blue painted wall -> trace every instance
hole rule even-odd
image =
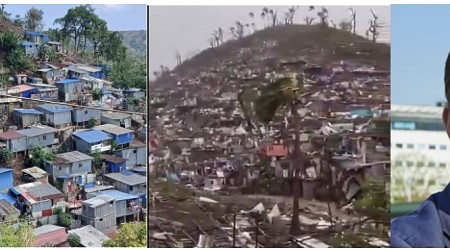
[[[8,171],[4,172],[0,171],[3,173],[0,173],[0,191],[4,191],[9,189],[9,188],[13,187],[13,175],[12,171]]]

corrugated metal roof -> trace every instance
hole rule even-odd
[[[0,199],[0,216],[6,216],[15,214],[19,215],[19,210],[8,201],[4,199]]]
[[[136,88],[132,88],[124,90],[125,93],[131,93],[135,92],[144,91],[142,89]]]
[[[128,129],[112,124],[105,124],[97,126],[96,126],[92,129],[95,129],[103,131],[111,134],[118,135],[130,133],[133,133],[133,130]]]
[[[146,183],[147,182],[147,178],[141,175],[134,173],[130,174],[132,175],[125,174],[121,172],[119,173],[114,173],[106,174],[105,176],[118,182],[120,182],[130,186],[132,186]],[[126,172],[129,173],[129,171]]]
[[[90,130],[86,131],[78,132],[73,133],[73,135],[89,143],[94,143],[99,142],[110,139],[109,135],[99,130]]]
[[[69,235],[74,234],[79,236],[81,245],[85,247],[102,247],[103,243],[108,240],[110,239],[110,238],[101,232],[90,225],[89,225],[76,229],[67,231]]]
[[[30,128],[28,129],[18,130],[15,132],[28,136],[28,137],[32,137],[36,136],[50,133],[54,133],[58,131],[58,129],[46,126],[41,126],[40,128],[36,127]]]
[[[33,177],[38,179],[43,177],[48,176],[48,173],[42,169],[38,167],[35,166],[33,167],[21,170],[21,172],[23,172]]]
[[[65,196],[57,189],[53,186],[47,183],[43,183],[39,181],[36,182],[28,183],[17,186],[16,185],[13,189],[19,194],[20,194],[26,198],[32,204],[42,200],[52,199],[57,198],[61,198]]]
[[[91,160],[94,159],[90,156],[85,154],[78,151],[70,151],[72,152],[68,152],[55,155],[55,157],[53,161],[50,161],[56,163],[61,161],[62,162],[74,162],[87,160]]]
[[[33,109],[14,109],[14,111],[13,112],[21,114],[31,114],[42,115],[43,113],[37,110]]]
[[[111,196],[105,195],[101,195],[84,201],[83,203],[89,205],[89,206],[94,208],[109,202],[115,200],[115,198]]]
[[[101,116],[111,119],[120,119],[131,118],[131,114],[122,113],[118,112],[113,112],[115,113],[105,113],[101,115]]]
[[[68,112],[72,110],[73,109],[67,106],[62,105],[48,104],[41,104],[36,106],[46,111],[53,113]]]
[[[48,225],[45,225],[38,227],[33,230],[33,234],[36,236],[38,236],[44,234],[53,232],[59,230],[64,229],[64,227],[54,225],[50,224],[46,224]]]
[[[0,139],[5,140],[13,139],[23,137],[24,137],[26,136],[15,131],[7,131],[9,132],[0,133]]]
[[[114,163],[115,164],[122,163],[127,161],[127,159],[119,157],[112,155],[104,155],[103,158],[105,161]]]
[[[79,82],[81,81],[78,79],[64,79],[66,80],[61,80],[56,82],[55,84],[69,84]]]
[[[29,85],[23,84],[18,84],[20,85],[16,85],[8,89],[7,92],[8,94],[13,93],[21,93],[26,91],[35,89],[36,88]]]
[[[91,193],[91,194],[95,196],[100,196],[105,195],[113,197],[118,201],[124,200],[137,199],[139,198],[139,196],[126,193],[116,190],[106,190],[104,191],[95,192]]]

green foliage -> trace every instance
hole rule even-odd
[[[33,230],[32,226],[28,224],[22,223],[16,228],[12,224],[8,223],[2,223],[2,226],[0,228],[0,246],[5,247],[32,247],[36,237],[33,234]]]
[[[95,88],[92,92],[92,96],[94,100],[100,100],[102,98],[103,94],[103,90],[98,88]]]
[[[29,167],[37,166],[38,167],[43,168],[44,166],[44,162],[48,160],[53,160],[54,158],[54,154],[50,152],[45,151],[42,147],[42,146],[39,145],[34,147],[29,154],[29,156],[26,161],[26,165]]]
[[[6,148],[0,151],[0,165],[5,166],[9,164],[13,158],[13,154],[12,153],[9,149]]]
[[[72,219],[71,215],[67,213],[62,212],[58,214],[58,225],[61,226],[65,227],[68,231],[69,230],[71,229]]]
[[[69,245],[72,247],[83,247],[83,245],[81,245],[81,241],[80,237],[76,234],[70,234],[68,238]]]
[[[102,161],[102,156],[100,151],[98,150],[97,150],[91,154],[91,157],[93,157],[93,164],[94,168],[98,169],[97,170],[101,169],[103,160]]]
[[[120,35],[121,34],[123,38],[123,42],[127,48],[131,58],[135,57],[141,59],[145,58],[146,53],[147,49],[147,31],[145,30],[138,30],[136,31],[120,31]]]
[[[132,223],[124,223],[116,236],[108,241],[104,242],[103,246],[106,247],[146,247],[147,241],[147,235],[146,222]]]
[[[95,126],[96,124],[96,120],[93,118],[92,118],[88,121],[87,126],[87,128],[91,128]]]
[[[57,207],[52,210],[53,215],[61,215],[59,214],[63,213],[63,211],[61,207]]]
[[[103,57],[108,61],[118,62],[123,61],[126,57],[126,55],[127,49],[123,43],[122,36],[119,32],[115,31],[111,32],[109,32],[105,34],[105,40],[100,44],[99,49],[100,52]]]
[[[331,246],[334,248],[373,248],[378,247],[371,244],[365,239],[353,233],[349,232],[342,232],[344,233],[340,233],[332,238],[331,242]]]
[[[52,48],[48,47],[41,47],[39,50],[39,58],[43,59],[48,58],[49,61],[54,61],[58,60],[58,55]]]
[[[275,82],[268,85],[262,88],[260,96],[256,99],[255,106],[255,113],[259,120],[265,123],[270,122],[276,113],[278,109],[285,106],[294,100],[295,100],[302,90],[303,82],[301,81],[299,86],[295,84],[292,78],[281,78]]]
[[[131,97],[130,96],[127,100],[129,105],[131,105],[138,106],[139,104],[139,100],[137,99],[135,99]]]
[[[4,56],[4,63],[8,68],[11,72],[9,73],[15,73],[28,70],[32,70],[34,67],[30,58],[27,57],[23,49],[20,44],[21,38],[18,34],[10,31],[0,32],[0,50]]]
[[[118,141],[113,140],[111,143],[111,150],[114,150],[118,148],[119,146],[117,142]]]
[[[389,224],[390,216],[390,202],[389,195],[387,191],[385,186],[385,182],[372,180],[365,183],[362,188],[362,197],[356,201],[355,208],[358,212],[374,220],[387,224]]]
[[[43,24],[42,21],[44,12],[43,11],[33,7],[32,8],[28,10],[25,16],[25,26],[26,30],[31,31],[35,31],[40,30],[43,28]]]
[[[282,189],[284,180],[275,176],[275,169],[270,166],[268,162],[264,162],[259,169],[259,177],[254,180],[246,191],[254,194],[277,195],[283,195],[283,191]]]
[[[130,87],[134,87],[143,89],[147,89],[147,80],[146,63],[144,60],[136,62],[128,58],[123,60],[116,62],[112,65],[111,72],[111,79],[114,83],[115,87],[122,88]]]

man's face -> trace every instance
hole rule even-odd
[[[450,111],[448,107],[445,107],[443,111],[443,115],[442,115],[444,126],[445,124],[446,131],[449,138],[450,138]]]

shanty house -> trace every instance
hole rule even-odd
[[[100,130],[106,133],[112,137],[112,140],[116,142],[119,146],[124,147],[128,147],[129,145],[133,140],[133,131],[113,124],[102,124],[104,125],[97,126],[92,129],[95,129]]]
[[[7,90],[7,94],[21,97],[30,98],[31,98],[32,94],[36,94],[38,93],[38,89],[32,86],[25,84],[20,84],[12,87]]]
[[[58,100],[58,88],[53,85],[51,85],[40,83],[27,83],[27,85],[33,86],[37,88],[38,92],[38,94],[32,94],[32,98],[34,98],[44,100],[54,101]]]
[[[58,130],[54,128],[46,126],[41,126],[37,127],[33,127],[28,129],[17,130],[16,132],[26,136],[26,145],[27,149],[31,149],[35,147],[41,145],[39,146],[47,147],[56,144],[58,139],[55,135],[55,133],[59,131]]]
[[[33,234],[36,238],[35,243],[34,241],[34,246],[39,247],[44,247],[48,246],[57,247],[61,247],[66,246],[67,248],[68,235],[64,227],[49,224],[47,225],[43,225],[34,229],[33,230]]]
[[[49,40],[49,39],[48,35],[41,32],[26,32],[25,35],[25,40],[27,40],[27,41],[42,45],[43,44],[47,43]]]
[[[104,78],[104,74],[102,74],[102,69],[98,67],[88,65],[76,64],[72,64],[74,65],[69,65],[68,70],[68,75],[70,79],[80,79],[84,77],[89,76],[97,78],[102,79]]]
[[[15,109],[13,112],[13,116],[14,124],[20,128],[24,128],[33,125],[40,123],[41,119],[41,115],[45,114],[35,109]]]
[[[118,190],[130,194],[139,195],[142,199],[142,203],[145,204],[146,196],[147,178],[141,175],[125,170],[118,173],[112,173],[104,175],[106,182],[114,186]]]
[[[80,239],[80,244],[84,247],[98,248],[102,247],[104,242],[110,239],[110,238],[92,226],[90,225],[86,225],[86,226],[68,231],[69,236],[73,234],[78,236]]]
[[[114,152],[114,155],[123,158],[127,159],[126,164],[129,167],[133,167],[141,165],[145,165],[147,160],[146,157],[147,153],[147,149],[144,144],[134,142],[130,144],[130,147],[119,150]]]
[[[15,219],[19,217],[20,213],[18,209],[12,204],[8,201],[4,199],[0,199],[0,223],[8,221],[10,219]]]
[[[115,199],[116,212],[117,224],[121,224],[121,223],[129,221],[133,221],[133,216],[139,213],[139,198],[137,195],[133,195],[119,191],[115,190],[106,190],[104,191],[96,192],[88,194],[95,197],[104,195],[114,197]]]
[[[27,149],[27,139],[26,135],[19,133],[15,131],[10,131],[6,132],[0,133],[0,143],[2,143],[7,146],[5,147],[14,153],[21,152],[28,150]]]
[[[81,219],[83,225],[90,225],[103,233],[111,231],[116,229],[116,209],[115,198],[110,196],[102,195],[83,201]]]
[[[60,176],[64,175],[81,174],[86,174],[92,171],[92,157],[77,151],[71,151],[73,152],[68,152],[55,155],[54,159],[50,161],[45,161],[44,168],[53,179],[55,179]]]
[[[12,169],[8,168],[0,168],[0,192],[4,192],[9,190],[12,186],[13,188],[13,173]]]
[[[103,152],[111,150],[111,137],[107,134],[99,130],[86,130],[88,131],[76,132],[72,134],[74,146],[76,150],[81,152],[90,154],[98,150],[101,152]]]
[[[32,42],[24,41],[21,44],[21,45],[24,50],[26,55],[31,57],[33,58],[37,58],[39,54],[39,49],[40,45],[36,43]]]
[[[68,102],[76,100],[81,99],[84,93],[83,92],[83,86],[81,81],[77,79],[64,79],[66,80],[61,80],[56,82],[55,84],[58,89],[58,92],[59,100],[63,102]]]
[[[42,78],[44,83],[49,84],[53,84],[55,83],[57,79],[62,77],[62,73],[60,68],[49,64],[47,64],[47,67],[36,70],[37,75],[41,78]]]
[[[141,89],[137,88],[131,88],[123,91],[125,96],[125,97],[129,98],[140,99],[145,98],[145,91]]]
[[[38,181],[44,183],[48,183],[48,173],[42,169],[38,167],[34,166],[35,167],[28,168],[21,170],[22,174],[22,181],[25,183],[34,182]]]
[[[15,198],[18,199],[19,210],[20,210],[22,215],[31,213],[35,217],[43,217],[52,215],[52,208],[60,202],[64,200],[64,196],[58,189],[51,185],[47,183],[37,182],[28,183],[13,187],[10,190]]]
[[[62,52],[63,47],[61,43],[59,42],[54,41],[50,41],[46,43],[48,44],[47,45],[53,49],[53,51],[58,52]]]
[[[97,109],[85,108],[76,108],[72,110],[72,122],[76,124],[84,124],[90,120],[91,119],[99,120],[100,118],[101,111]]]
[[[46,124],[59,128],[71,125],[71,120],[72,122],[71,115],[71,108],[63,105],[47,104],[36,105],[36,109],[40,111],[44,114],[43,117]]]
[[[101,115],[100,120],[101,120],[101,124],[112,124],[125,128],[130,128],[131,126],[131,121],[132,117],[131,114],[127,114],[118,112],[112,112],[110,113],[106,113]]]
[[[111,155],[104,155],[103,158],[105,161],[107,167],[107,171],[108,173],[121,172],[122,170],[126,170],[126,159],[119,157]]]

